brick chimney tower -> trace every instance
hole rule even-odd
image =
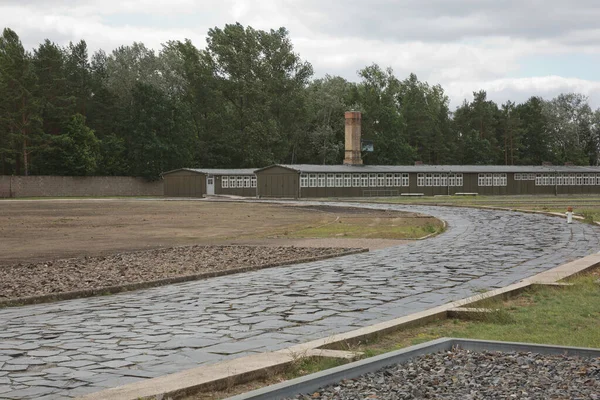
[[[344,165],[361,165],[363,164],[361,156],[361,113],[357,111],[349,111],[345,113],[345,152]]]

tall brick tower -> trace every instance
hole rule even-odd
[[[349,111],[345,113],[345,152],[344,165],[361,165],[363,164],[361,156],[361,113],[357,111]]]

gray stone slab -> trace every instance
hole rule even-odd
[[[30,386],[44,386],[54,388],[69,388],[69,381],[54,380],[44,379],[35,379],[37,380],[33,380],[26,382]]]
[[[3,367],[3,371],[13,372],[20,371],[25,371],[27,370],[29,366],[28,365],[18,364],[5,364]]]
[[[9,398],[18,399],[37,398],[46,395],[52,394],[58,391],[56,390],[58,389],[44,386],[34,386],[21,389],[17,390],[13,390],[7,393],[11,397]]]
[[[62,350],[34,350],[28,352],[27,355],[31,357],[50,357],[58,355],[64,351]]]
[[[104,366],[102,367],[117,369],[132,365],[133,365],[133,363],[128,361],[120,360],[112,360],[114,361],[109,361],[101,363],[100,365]]]
[[[114,378],[96,383],[96,385],[101,387],[108,388],[125,385],[137,382],[146,379],[144,378],[128,376],[114,377],[114,374],[113,377]]]
[[[83,360],[77,360],[73,361],[69,361],[57,364],[60,367],[75,368],[79,368],[95,364],[97,364],[93,361]]]
[[[239,342],[221,343],[216,345],[204,348],[204,351],[211,353],[228,355],[229,354],[236,354],[241,352],[259,348],[264,346],[260,344],[255,342],[248,343],[250,342],[241,341]]]
[[[184,348],[201,348],[213,345],[217,343],[216,339],[205,338],[201,337],[179,337],[164,343],[159,344],[155,349],[162,350],[174,350]]]
[[[133,363],[138,363],[143,362],[152,361],[157,359],[157,357],[145,354],[141,354],[143,355],[139,355],[127,358],[124,360]]]
[[[36,343],[28,342],[15,347],[14,349],[17,350],[21,350],[26,351],[38,349],[40,346],[40,344]]]
[[[45,373],[50,374],[55,374],[61,376],[66,376],[74,372],[74,370],[70,368],[64,367],[51,367],[53,368],[48,368],[44,370]]]
[[[294,325],[294,322],[275,319],[276,320],[268,320],[261,322],[252,325],[252,331],[270,330],[274,330]],[[248,337],[253,335],[248,335]]]
[[[6,361],[6,364],[9,365],[13,364],[14,365],[43,365],[46,363],[45,362],[39,359],[28,357],[16,357]]]
[[[323,316],[316,314],[292,314],[294,315],[290,315],[286,316],[286,320],[291,322],[294,323],[302,323],[313,322],[323,318]]]
[[[159,376],[160,376],[160,374],[142,370],[132,369],[126,368],[128,369],[123,369],[119,370],[119,374],[126,376],[142,378],[153,378]]]
[[[9,349],[3,349],[5,350],[0,350],[0,354],[3,356],[14,357],[25,355],[25,351]]]

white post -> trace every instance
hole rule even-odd
[[[572,223],[573,210],[572,207],[568,207],[566,214],[567,218],[567,223],[570,224]]]

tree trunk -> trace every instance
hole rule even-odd
[[[505,132],[504,139],[504,145],[505,161],[505,165],[508,165],[508,128]]]
[[[25,138],[24,137],[23,144],[23,153],[24,171],[24,175],[27,176],[28,176],[28,160],[27,143]]]
[[[510,153],[511,165],[514,165],[514,155],[513,138],[513,134],[511,130],[510,139]]]
[[[292,148],[292,151],[291,164],[295,164],[296,145],[295,143]]]
[[[327,135],[324,135],[323,148],[323,154],[322,165],[326,165],[327,147]],[[326,117],[325,126],[328,127],[330,126],[331,115],[332,113],[332,109],[330,108],[328,113]]]
[[[15,162],[15,175],[21,175],[21,157],[18,157],[17,155]]]
[[[480,139],[484,139],[485,137],[483,126],[483,118],[481,118],[480,121]]]
[[[22,124],[21,133],[23,137],[23,146],[22,150],[23,152],[23,156],[24,172],[25,176],[28,176],[28,165],[27,142],[27,135],[26,128],[27,118],[25,112],[25,98],[23,95],[22,102],[22,108],[23,106],[22,115]]]

